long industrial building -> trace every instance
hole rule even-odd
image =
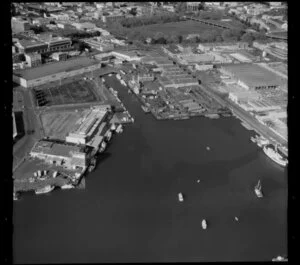
[[[226,65],[221,67],[220,72],[225,75],[229,76],[236,80],[239,85],[243,87],[247,90],[272,89],[280,87],[286,84],[286,81],[274,73],[256,64],[239,64],[235,65]]]
[[[55,164],[59,166],[63,166],[69,169],[75,169],[79,167],[83,168],[87,166],[90,158],[90,154],[91,148],[84,146],[80,146],[72,144],[62,143],[56,141],[46,140],[41,140],[35,144],[30,153],[31,156],[41,159],[50,164]]]
[[[62,78],[66,78],[82,74],[83,73],[92,71],[101,68],[101,62],[85,57],[78,58],[66,61],[62,61],[49,64],[43,65],[37,68],[33,68],[21,70],[14,71],[13,76],[13,81],[20,85],[24,87],[33,87],[37,86],[62,79]]]
[[[98,131],[101,124],[104,120],[106,117],[108,113],[108,109],[106,106],[102,107],[103,106],[97,106],[92,109],[83,117],[77,122],[77,124],[74,129],[70,132],[66,138],[66,141],[71,143],[80,144],[87,144],[97,132]]]

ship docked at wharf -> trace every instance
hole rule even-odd
[[[36,190],[35,191],[36,194],[44,194],[49,193],[54,190],[55,186],[49,185],[48,185],[44,187]]]
[[[274,146],[270,144],[263,147],[263,149],[264,153],[272,160],[283,167],[284,167],[288,164],[288,160],[284,156],[280,154],[277,148],[277,144],[274,148]]]

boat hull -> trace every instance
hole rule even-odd
[[[273,161],[279,165],[283,167],[286,167],[287,163],[288,162],[284,160],[279,157],[277,157],[275,153],[271,152],[268,148],[264,147],[263,150],[266,155]]]

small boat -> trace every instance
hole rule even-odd
[[[93,158],[90,163],[89,167],[88,168],[88,172],[91,172],[95,169],[96,165],[96,158]]]
[[[202,222],[202,227],[204,230],[207,229],[207,223],[205,219],[203,219]]]
[[[61,189],[70,189],[75,188],[74,185],[70,184],[66,184],[62,186],[61,185]]]
[[[110,129],[112,130],[110,131],[115,131],[116,129],[116,127],[114,123],[112,124]]]
[[[197,183],[200,183],[200,179],[199,180],[198,178]]]
[[[180,193],[178,195],[178,200],[181,202],[185,201],[184,200],[183,195],[184,194]]]
[[[107,75],[110,77],[113,75],[111,74]]]
[[[13,192],[13,200],[16,201],[20,198],[18,198],[18,193],[17,192]]]
[[[262,198],[263,196],[261,189],[261,184],[260,179],[257,184],[258,185],[256,185],[254,190],[256,195],[258,198]]]
[[[276,256],[278,257],[272,259],[273,262],[279,261],[280,262],[284,261],[288,261],[288,259],[284,257],[280,256]]]
[[[254,144],[256,142],[256,138],[252,137],[250,139]]]
[[[105,135],[107,141],[111,141],[110,140],[112,136],[112,133],[109,129]]]
[[[206,150],[208,150],[209,152],[210,148],[209,145],[208,147],[207,145]]]
[[[119,124],[116,130],[117,133],[122,133],[123,131],[122,125],[120,124]]]
[[[238,217],[235,217],[235,221],[239,221]]]
[[[102,153],[105,149],[107,145],[105,141],[103,141],[100,148],[99,153]]]
[[[44,188],[42,188],[35,190],[35,193],[38,194],[43,194],[48,193],[54,190],[55,186],[49,185],[45,186]]]

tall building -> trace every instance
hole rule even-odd
[[[37,53],[28,53],[30,54],[25,54],[26,61],[29,67],[35,67],[42,64],[41,59],[41,54]]]

